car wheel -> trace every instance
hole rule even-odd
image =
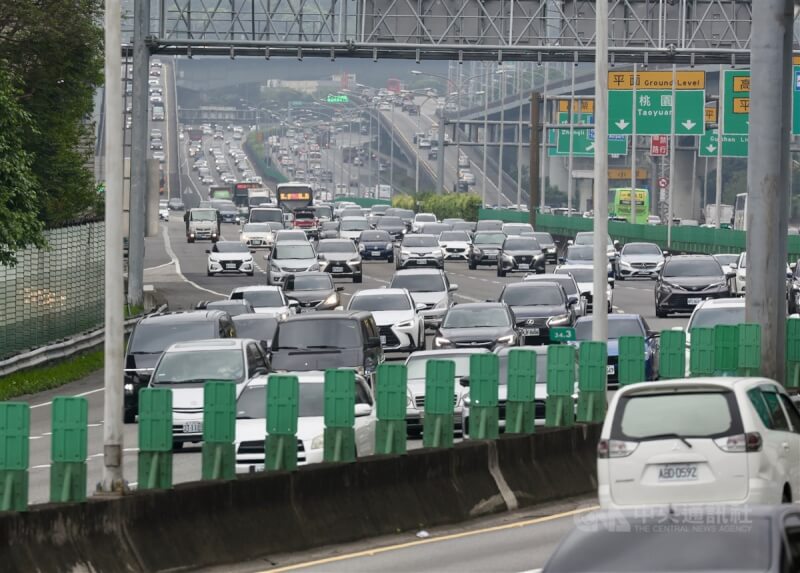
[[[195,239],[191,238],[187,238],[187,242],[190,243],[194,243],[195,241]]]
[[[662,310],[657,306],[656,307],[656,312],[655,310],[656,317],[661,318],[667,318],[668,314],[668,313]]]
[[[183,442],[179,441],[173,441],[172,443],[172,447],[173,451],[179,451],[183,449]]]
[[[469,270],[476,270],[476,266],[474,262],[471,260],[469,261],[468,262],[468,266]]]
[[[254,276],[254,271],[252,271],[247,273],[246,272],[247,276],[252,277]]]
[[[214,276],[214,273],[210,271],[207,271],[207,276],[211,277]]]
[[[363,275],[361,274],[355,275],[354,273],[353,279],[353,283],[362,283],[363,277]]]
[[[136,411],[132,409],[125,409],[124,411],[123,420],[125,424],[130,424],[135,423],[136,419]]]
[[[397,261],[395,265],[396,270],[400,270],[401,269],[401,265],[399,261]]]
[[[500,277],[505,277],[506,275],[506,271],[504,271],[498,264],[497,271],[497,276]]]

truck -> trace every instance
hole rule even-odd
[[[203,136],[203,130],[200,128],[188,128],[188,134],[189,140],[193,142],[202,142]]]
[[[720,227],[729,227],[732,225],[734,218],[734,206],[725,204],[720,204]],[[716,203],[710,203],[705,206],[704,212],[705,220],[705,224],[716,226]]]
[[[255,182],[251,182],[237,182],[232,185],[232,200],[239,210],[242,215],[246,216],[249,212],[249,190],[253,188],[258,188],[262,186],[261,184]]]
[[[299,182],[279,183],[276,191],[278,206],[288,213],[293,213],[295,210],[310,207],[313,203],[314,192],[311,186],[305,183]]]
[[[321,148],[326,149],[330,147],[331,139],[331,135],[329,130],[319,132],[316,136],[316,142]]]
[[[392,189],[390,185],[383,184],[376,185],[375,199],[391,199],[392,193]]]
[[[197,240],[209,240],[213,243],[217,242],[219,238],[219,214],[217,210],[213,208],[194,208],[186,212],[184,217],[186,228],[187,243],[193,243]]]

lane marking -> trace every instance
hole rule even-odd
[[[96,389],[77,394],[71,396],[76,397],[82,397],[90,395],[99,392],[103,392],[105,388],[101,387]],[[28,408],[33,409],[48,406],[52,404],[52,401],[48,401],[46,402],[32,405]],[[49,433],[44,434],[49,436]]]
[[[182,272],[180,262],[172,249],[167,227],[162,227],[162,232],[164,239],[164,246],[168,255],[172,260],[175,266],[175,272],[181,280],[197,289],[220,297],[227,298],[228,295],[203,287],[185,277]]]
[[[373,556],[389,552],[435,543],[471,537],[479,535],[539,524],[582,514],[599,509],[599,506],[591,506],[522,521],[436,537],[418,540],[340,555],[332,557],[270,569],[263,570],[258,573],[279,573],[318,566],[348,560]]]
[[[152,271],[168,266],[175,264],[171,260],[170,262],[164,263],[163,264],[151,267],[144,268],[144,271]]]

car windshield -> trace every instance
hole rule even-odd
[[[237,400],[237,419],[266,419],[267,386],[259,385],[245,388]],[[298,417],[322,417],[324,413],[324,384],[318,383],[300,383],[298,389]]]
[[[386,231],[363,231],[360,237],[360,242],[390,242],[391,238]]]
[[[243,299],[250,303],[254,308],[269,307],[280,307],[285,305],[280,291],[276,289],[270,290],[251,290],[235,292],[231,294],[231,300],[239,300]]]
[[[404,226],[404,224],[401,218],[396,216],[383,216],[378,220],[377,227],[380,228],[394,228]]]
[[[231,241],[218,241],[213,248],[213,252],[226,253],[246,253],[250,251],[247,246],[239,242]]]
[[[234,318],[234,321],[238,338],[251,338],[257,340],[272,340],[277,329],[278,323],[276,318],[264,315],[251,315],[241,315]]]
[[[552,285],[531,283],[527,284],[522,283],[520,286],[514,285],[507,287],[502,293],[501,300],[510,306],[524,306],[547,305],[549,306],[564,305],[565,301],[563,299],[560,288]]]
[[[512,239],[508,239],[505,241],[503,246],[504,250],[513,251],[540,251],[541,248],[537,241],[531,238],[516,238]]]
[[[635,318],[628,318],[624,319],[616,319],[608,321],[608,334],[607,338],[610,340],[615,340],[625,336],[645,336],[645,333],[639,320]],[[592,340],[592,320],[581,320],[577,322],[575,327],[577,340]]]
[[[357,295],[352,298],[349,306],[349,310],[361,310],[373,312],[386,311],[402,311],[412,309],[409,298],[401,294],[371,295]]]
[[[339,227],[339,222],[337,221],[326,221],[321,224],[321,228],[324,230],[338,229]]]
[[[667,261],[662,272],[662,277],[718,277],[722,278],[722,271],[718,262],[714,259],[710,257],[708,258],[689,260],[678,260],[672,259]]]
[[[547,352],[536,352],[536,383],[539,384],[546,383],[547,377]],[[507,385],[509,353],[508,352],[504,352],[499,355],[499,385]]]
[[[488,221],[484,220],[477,223],[476,228],[481,231],[501,231],[503,224],[501,221]]]
[[[475,235],[473,242],[476,245],[494,245],[501,246],[505,240],[506,236],[502,233],[479,233]]]
[[[593,260],[593,247],[589,246],[570,246],[567,250],[566,259],[571,260],[589,261]]]
[[[306,275],[299,274],[294,275],[293,284],[293,291],[318,290],[332,289],[334,286],[330,275]]]
[[[531,235],[536,240],[542,245],[550,245],[554,244],[552,237],[549,233],[536,232]]]
[[[429,360],[444,360],[453,361],[455,365],[455,378],[459,378],[470,375],[470,358],[471,354],[456,355],[447,353],[443,353],[441,356],[433,355],[421,356],[415,357],[414,355],[410,356],[406,364],[407,368],[407,375],[408,379],[424,380],[426,377],[426,365]]]
[[[440,234],[439,239],[441,241],[450,241],[469,242],[469,236],[466,232],[462,231],[445,231]]]
[[[446,290],[443,278],[440,274],[395,274],[389,287],[394,288],[405,288],[410,292],[442,292]]]
[[[329,241],[325,240],[319,242],[317,246],[317,253],[356,253],[356,248],[354,243],[350,240],[340,241]]]
[[[414,215],[413,211],[409,209],[397,209],[393,214],[401,218],[402,219],[413,219]]]
[[[242,231],[246,233],[266,233],[271,231],[270,226],[266,224],[262,223],[248,223],[243,226]]]
[[[224,200],[213,200],[212,203],[213,207],[221,211],[235,211],[236,207],[232,201]]]
[[[532,231],[532,227],[528,225],[516,225],[512,224],[510,225],[505,225],[503,228],[503,232],[507,235],[520,235],[524,232]]]
[[[360,322],[356,320],[340,319],[315,319],[311,320],[298,320],[285,322],[280,325],[273,346],[278,349],[336,349],[357,348],[361,347],[361,339],[359,330]]]
[[[741,259],[738,265],[739,268],[746,268],[746,253],[744,253],[741,255]]]
[[[534,282],[542,281],[555,282],[561,285],[564,289],[567,295],[577,295],[578,293],[577,286],[572,278],[560,275],[551,274],[541,275],[536,276],[532,279],[525,279]]]
[[[323,217],[332,218],[333,215],[332,210],[329,206],[317,206],[313,207],[314,213],[319,217]]]
[[[365,219],[358,220],[343,220],[340,227],[341,231],[359,231],[369,229],[369,222]]]
[[[417,214],[415,218],[416,223],[417,222],[436,222],[436,218],[435,215],[431,214]]]
[[[566,268],[556,269],[555,274],[567,274],[572,276],[576,282],[583,283],[589,283],[593,282],[593,269],[585,268],[574,268],[564,267]]]
[[[652,255],[657,257],[662,255],[661,249],[657,245],[648,243],[632,243],[624,246],[621,252],[622,255]]]
[[[275,231],[283,230],[284,228],[283,224],[281,222],[271,221],[272,222],[268,222],[264,223],[274,232]]]
[[[581,233],[576,236],[574,243],[577,245],[593,245],[593,233]],[[614,246],[610,237],[609,237],[606,244],[610,247]]]
[[[416,235],[406,235],[403,240],[402,246],[407,247],[434,247],[438,246],[438,242],[434,236]]]
[[[191,322],[181,322],[174,324],[161,323],[153,324],[143,322],[136,326],[129,350],[134,353],[160,353],[174,343],[214,338],[216,331],[216,323],[212,321],[195,321]]]
[[[738,325],[746,322],[745,317],[745,307],[743,303],[742,305],[733,307],[702,307],[697,309],[692,316],[687,326],[687,332],[693,328],[706,327],[713,327],[717,325]]]
[[[468,328],[497,327],[510,326],[508,314],[503,307],[485,307],[473,308],[458,306],[450,309],[446,315],[443,324],[443,328]]]
[[[243,356],[241,350],[203,350],[205,351],[179,352],[165,353],[153,376],[153,383],[157,385],[166,384],[201,384],[210,380],[220,380],[239,381],[243,380],[244,374]]]
[[[191,219],[195,221],[217,221],[217,214],[215,210],[210,210],[207,209],[203,210],[191,210]]]
[[[310,259],[315,258],[314,248],[310,244],[294,245],[287,245],[278,243],[275,246],[271,255],[273,259],[279,260],[296,259]]]
[[[713,256],[721,265],[730,265],[738,262],[739,255],[733,254],[721,254]]]

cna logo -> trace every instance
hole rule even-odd
[[[632,531],[632,527],[630,522],[626,516],[621,511],[613,510],[607,510],[603,511],[594,511],[585,513],[581,513],[574,516],[575,527],[580,531],[589,532],[595,532],[604,531],[616,533],[628,533]]]

